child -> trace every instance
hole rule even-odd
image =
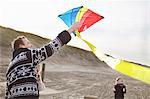
[[[126,87],[123,83],[123,79],[121,77],[117,77],[116,80],[116,82],[114,86],[113,90],[115,94],[115,99],[124,99],[124,95],[126,92]]]

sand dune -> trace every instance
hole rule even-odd
[[[42,92],[41,93],[40,99],[83,99],[85,95],[86,96],[91,95],[97,97],[99,98],[97,99],[113,99],[113,94],[114,96],[112,89],[114,81],[114,79],[118,76],[122,76],[124,79],[127,86],[127,90],[126,99],[150,99],[150,86],[139,81],[133,79],[129,77],[123,75],[115,71],[108,67],[105,63],[100,61],[96,56],[89,51],[66,45],[59,52],[55,54],[44,62],[46,65],[45,79],[44,79],[46,86],[46,90]],[[51,40],[44,38],[40,37],[36,35],[7,28],[1,26],[0,29],[0,83],[0,95],[2,99],[4,96],[5,76],[5,72],[9,62],[11,59],[12,52],[10,43],[16,36],[20,35],[24,35],[28,37],[30,41],[37,46],[38,47],[39,47],[49,42]]]

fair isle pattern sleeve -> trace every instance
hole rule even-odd
[[[69,33],[66,31],[61,32],[54,40],[53,40],[48,44],[38,49],[34,49],[30,50],[32,51],[32,54],[33,66],[36,66],[37,65],[44,60],[52,55],[60,49],[62,45],[63,46],[65,44],[66,44],[70,41],[71,37]]]
[[[33,65],[35,66],[50,56],[55,52],[57,52],[58,49],[62,46],[61,41],[57,40],[59,39],[57,37],[56,39],[52,40],[49,44],[42,47],[38,49],[33,49],[32,52]]]

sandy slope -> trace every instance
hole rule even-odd
[[[126,99],[150,99],[150,86],[139,81],[133,79],[129,77],[123,75],[115,71],[110,68],[104,63],[98,60],[91,52],[87,51],[77,48],[69,46],[65,46],[57,53],[50,58],[45,61],[46,65],[45,82],[46,86],[46,90],[42,92],[41,93],[40,99],[83,99],[84,96],[91,95],[98,97],[100,99],[113,99],[113,94],[114,96],[112,89],[115,77],[122,75],[125,80],[125,82],[127,86],[127,90]],[[48,39],[45,39],[38,36],[27,33],[16,31],[8,28],[0,27],[0,51],[1,49],[0,56],[0,95],[2,99],[4,96],[5,76],[5,72],[9,62],[11,58],[11,51],[10,42],[18,35],[25,35],[37,46],[41,46],[49,41]]]

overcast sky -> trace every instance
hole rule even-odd
[[[150,10],[150,0],[56,0],[42,0],[0,0],[0,25],[12,28],[18,30],[37,34],[38,35],[52,39],[56,37],[58,33],[65,29],[68,29],[66,25],[57,16],[62,13],[75,7],[81,6],[82,5],[96,12],[105,17],[105,18],[94,25],[87,30],[85,32],[81,33],[83,38],[85,38],[92,43],[97,46],[97,48],[105,53],[109,54],[113,56],[129,60],[136,62],[150,65]],[[84,49],[89,49],[83,42],[72,36],[73,38],[69,44],[75,46],[80,47]]]

